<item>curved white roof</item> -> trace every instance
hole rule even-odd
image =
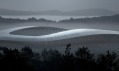
[[[10,34],[10,32],[17,30],[20,30],[21,29],[35,27],[33,26],[24,26],[26,27],[21,27],[13,28],[1,31],[0,34],[0,40],[4,40],[19,41],[52,41],[66,39],[78,37],[92,35],[108,34],[110,34],[119,35],[119,32],[117,31],[104,30],[96,29],[75,29],[63,31],[51,34],[39,36],[31,36],[17,35]]]

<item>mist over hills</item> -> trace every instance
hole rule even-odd
[[[73,18],[61,20],[57,22],[58,23],[114,23],[112,24],[117,23],[119,23],[119,14],[114,14],[116,15],[108,16],[103,16],[97,17],[87,18],[89,17],[85,18],[76,18],[78,19]],[[16,18],[18,19],[8,18],[3,18],[1,15],[0,18],[0,23],[12,23],[25,22],[43,22],[52,23],[56,23],[56,22],[57,21],[49,20],[42,18],[37,19],[33,17],[31,18],[26,19],[22,19]]]
[[[88,16],[107,16],[116,14],[118,13],[110,10],[104,9],[81,9],[83,10],[78,10],[69,12],[68,14],[71,15],[69,14],[75,15]]]
[[[112,24],[117,23],[119,23],[119,14],[114,14],[116,15],[108,16],[103,16],[99,17],[85,18],[78,18],[76,19],[72,18],[65,20],[58,21],[61,23],[80,23],[78,22],[83,23],[114,23]]]
[[[69,11],[65,12],[67,11],[63,12],[65,11],[54,10],[40,11],[29,11],[15,10],[4,9],[0,9],[0,15],[15,15],[13,16],[21,15],[49,15],[62,16],[107,16],[117,14],[119,13],[117,12],[105,9],[84,9],[72,11]]]

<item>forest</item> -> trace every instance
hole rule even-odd
[[[89,17],[85,18],[78,18],[76,19],[72,18],[68,19],[64,20],[66,19],[62,20],[58,21],[58,22],[50,20],[45,19],[43,18],[37,19],[33,17],[26,19],[22,19],[16,18],[18,19],[8,18],[2,18],[4,17],[0,16],[0,23],[18,23],[31,22],[39,22],[43,23],[41,22],[50,23],[119,23],[119,14],[114,14],[116,15],[108,16],[103,16],[97,17],[87,18]]]
[[[119,14],[115,14],[117,15],[107,16],[103,16],[97,17],[87,18],[89,17],[85,18],[79,18],[77,19],[71,18],[68,20],[62,20],[58,22],[63,23],[78,23],[76,22],[80,23],[78,22],[83,23],[119,23]]]
[[[49,50],[45,49],[41,52],[37,52],[33,51],[30,47],[26,47],[19,49],[12,49],[5,47],[0,46],[0,69],[3,71],[119,71],[119,58],[117,54],[118,53],[108,51],[104,54],[100,54],[97,56],[94,55],[96,54],[91,53],[89,49],[88,48],[83,46],[82,48],[78,48],[74,53],[71,53],[71,50],[74,48],[71,48],[71,44],[67,44],[69,45],[66,45],[66,48],[64,53],[60,53],[59,51],[51,49]]]
[[[27,19],[23,19],[15,18],[17,19],[11,18],[4,18],[0,16],[0,23],[18,23],[31,22],[43,22],[48,23],[46,22],[51,23],[52,23],[57,21],[48,20],[41,18],[42,19],[37,19],[33,17]]]

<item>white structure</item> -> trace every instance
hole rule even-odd
[[[103,48],[107,47],[113,49],[114,47],[118,47],[119,45],[119,32],[117,31],[104,30],[94,29],[78,29],[68,30],[59,28],[47,27],[38,27],[29,26],[25,27],[20,27],[4,30],[0,32],[0,44],[3,46],[19,47],[22,46],[20,47],[28,46],[32,47],[36,48],[34,47],[51,48],[64,47],[68,44],[72,44],[72,48],[73,47],[85,46],[93,48],[99,47],[103,49]],[[35,29],[35,30],[34,32],[33,30]],[[30,31],[32,30],[33,31],[33,32]],[[32,35],[33,34],[35,35]]]

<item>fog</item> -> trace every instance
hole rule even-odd
[[[0,30],[4,30],[10,28],[18,27],[27,26],[42,26],[40,27],[44,26],[55,27],[67,29],[79,29],[84,28],[97,29],[111,30],[119,31],[119,26],[118,28],[119,24],[117,23],[42,23],[32,22],[29,22],[25,23],[4,23],[6,24],[2,23],[0,25]]]
[[[36,11],[51,10],[56,10],[67,11],[76,10],[83,9],[98,8],[102,8],[111,10],[115,11],[119,11],[119,0],[0,0],[0,8],[10,9],[17,10],[21,10],[32,11]]]
[[[37,26],[44,27],[42,26],[55,27],[67,29],[82,29],[86,28],[87,30],[87,28],[92,29],[99,29],[112,30],[119,31],[118,25],[119,27],[119,25],[115,23],[116,24],[109,23],[111,24],[107,23],[109,24],[105,23],[101,24],[102,23],[97,23],[93,24],[89,23],[74,23],[76,24],[72,23],[43,23],[29,22],[31,23],[27,22],[29,23],[6,23],[2,24],[1,22],[0,30],[5,30],[11,28],[19,27],[30,26],[35,26],[39,27]],[[26,45],[27,44],[20,44],[20,45],[15,42],[11,42],[7,41],[9,42],[3,45],[7,45],[5,46],[9,45],[9,47],[14,47],[12,46],[19,48],[20,46],[20,48]],[[112,48],[111,47],[103,49],[105,48],[101,47],[99,46],[101,45],[97,45],[101,48],[92,48],[88,47],[92,50],[94,51],[92,52],[98,52],[98,53],[103,51],[104,52],[109,49],[111,49],[112,51]],[[38,50],[45,49],[43,48],[37,48],[36,45],[31,45],[29,43],[30,48],[31,46],[34,48],[32,49]],[[65,45],[61,48],[60,49],[60,51],[64,51]],[[117,48],[113,48],[113,50],[115,50],[118,48],[117,46]],[[58,49],[60,48],[52,48],[54,49]],[[74,50],[78,47],[75,48],[71,50]],[[15,44],[13,46],[10,44]],[[95,46],[97,47],[96,43]],[[1,44],[3,44],[2,42]],[[49,48],[50,50],[50,47]]]
[[[60,14],[65,15],[67,15],[68,11],[70,16],[73,12],[75,16],[79,15],[81,16],[83,14],[87,16],[93,14],[91,15],[95,14],[97,17],[97,15],[106,16],[106,14],[111,15],[118,14],[118,13],[119,11],[119,0],[0,0],[0,8],[2,8],[1,11],[1,16],[2,14],[2,13],[6,15],[6,17],[4,16],[2,17],[7,18],[19,18],[18,16],[14,17],[11,17],[7,16],[8,15],[12,15],[10,16],[17,15],[22,15],[22,17],[26,15],[32,15],[32,12],[36,12],[35,15],[37,15],[40,13],[36,13],[42,11],[40,15],[42,15],[42,13],[46,12],[45,14],[51,15],[51,16],[55,14],[59,16]],[[5,30],[11,28],[19,27],[30,26],[37,26],[44,27],[42,26],[49,27],[54,27],[66,29],[97,29],[108,30],[119,31],[119,24],[117,23],[113,23],[114,21],[106,23],[100,23],[100,21],[96,23],[96,21],[92,23],[87,23],[89,22],[84,23],[78,22],[80,23],[63,23],[59,22],[47,23],[33,22],[29,21],[20,23],[13,23],[13,21],[9,22],[8,20],[10,19],[7,19],[8,23],[0,23],[0,31]],[[14,47],[20,47],[19,45],[24,46],[26,46],[27,45],[21,42],[19,43],[21,44],[11,41],[6,41],[8,42],[1,41],[1,44],[8,45],[8,46],[10,45]],[[56,20],[56,18],[52,18],[52,17],[45,16],[46,18],[44,19],[49,19],[57,21],[66,19],[66,18],[69,19],[69,17],[64,18],[61,15],[59,18],[59,20]],[[100,49],[99,53],[101,51],[103,51],[103,48],[96,48],[92,48],[96,53],[99,49]],[[38,16],[38,20],[40,18],[45,18],[42,16]],[[36,45],[34,44],[30,46],[34,46],[34,49]],[[116,22],[118,19],[118,15],[117,16]],[[83,9],[82,13],[81,11],[78,10],[82,10]],[[96,44],[95,44],[97,46],[101,46]],[[113,49],[111,48],[106,48],[109,49]],[[79,18],[81,17],[77,17],[75,18]],[[65,46],[66,45],[64,45],[63,50]],[[57,48],[60,49],[61,51],[61,48]],[[85,10],[85,9],[89,9],[87,10]],[[84,10],[86,12],[83,12]],[[100,10],[102,11],[97,11]],[[78,13],[80,12],[81,14]],[[26,18],[21,18],[24,19]],[[106,20],[101,20],[104,21]],[[40,48],[35,48],[38,49]],[[118,48],[113,48],[116,49]],[[62,12],[63,10],[63,14]],[[65,12],[66,14],[64,14]],[[4,18],[0,18],[2,19]],[[28,44],[27,46],[29,46]],[[96,49],[97,51],[95,51]],[[27,12],[28,11],[30,12]],[[115,17],[114,18],[115,20]],[[38,45],[38,42],[37,43]],[[14,43],[14,46],[13,45]]]

